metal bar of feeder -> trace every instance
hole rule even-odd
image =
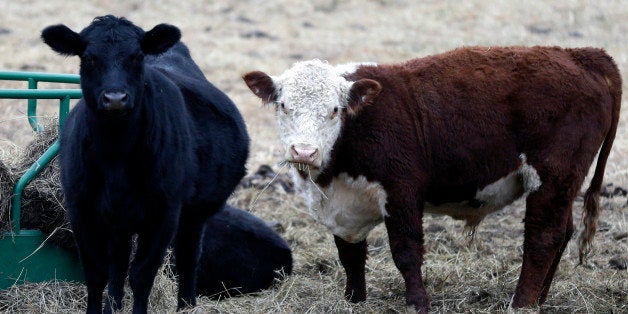
[[[80,84],[80,76],[72,74],[43,73],[41,72],[24,72],[4,71],[0,71],[0,80],[28,81],[28,88],[36,91],[38,82],[67,83]],[[35,98],[28,98],[28,121],[34,131],[40,131],[44,129],[39,122],[36,115],[37,99]]]
[[[0,80],[28,81],[30,79],[40,82],[67,83],[80,84],[80,76],[75,74],[64,74],[52,73],[30,72],[0,71]]]
[[[20,233],[21,214],[21,195],[26,185],[45,168],[45,167],[58,153],[60,147],[58,138],[37,160],[18,181],[15,186],[13,197],[11,218],[12,220],[13,233],[18,234]]]
[[[17,99],[62,99],[68,97],[72,99],[78,99],[82,97],[82,93],[81,89],[49,89],[44,90],[40,89],[36,90],[14,89],[0,89],[0,98]]]
[[[82,98],[82,92],[80,89],[38,90],[10,89],[4,89],[0,91],[0,98],[19,99],[59,99],[60,103],[59,114],[59,129],[63,126],[69,110],[70,99]],[[59,148],[59,140],[57,139],[17,182],[14,189],[11,217],[13,231],[16,235],[20,233],[21,216],[21,196],[24,189],[27,184],[44,169],[47,164],[58,154]]]
[[[34,131],[38,132],[43,130],[42,124],[39,124],[36,114],[37,103],[37,99],[28,99],[28,110],[27,114],[29,123]],[[38,81],[31,77],[28,80],[28,88],[32,90],[36,90],[37,88]]]

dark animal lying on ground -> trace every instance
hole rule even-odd
[[[147,32],[122,18],[105,16],[97,18],[79,34],[62,25],[49,26],[41,32],[43,40],[57,53],[80,56],[80,72],[83,97],[71,112],[62,131],[60,157],[61,177],[71,226],[74,233],[85,274],[88,293],[87,312],[101,313],[102,293],[107,283],[109,295],[105,303],[105,311],[120,310],[127,269],[134,298],[133,313],[146,312],[148,299],[156,273],[175,234],[176,265],[178,274],[178,309],[196,304],[196,274],[205,220],[222,207],[244,174],[249,142],[244,122],[236,107],[226,95],[209,83],[192,59],[186,46],[180,42],[180,30],[172,25],[160,24]],[[137,234],[137,251],[129,267],[132,237]]]
[[[197,293],[214,298],[224,298],[246,293],[256,292],[270,287],[275,279],[281,279],[285,275],[290,275],[292,271],[292,255],[291,250],[287,243],[261,219],[246,211],[227,205],[222,210],[215,214],[207,221],[204,236],[203,246],[197,274]]]
[[[596,155],[600,151],[593,178],[585,195],[584,230],[579,239],[581,260],[589,249],[596,229],[599,196],[606,162],[616,133],[621,104],[622,82],[617,66],[602,49],[564,49],[554,47],[464,48],[395,65],[352,64],[335,67],[317,60],[297,63],[280,76],[272,77],[258,71],[245,74],[244,79],[251,90],[265,102],[275,104],[280,137],[284,147],[286,160],[294,165],[295,179],[308,200],[311,214],[333,232],[340,259],[347,276],[345,296],[354,302],[366,299],[364,272],[367,249],[366,236],[375,225],[385,221],[393,258],[405,281],[407,306],[426,313],[430,305],[420,272],[424,253],[422,221],[423,212],[447,214],[466,221],[473,228],[487,215],[522,197],[526,197],[525,230],[521,273],[510,307],[519,308],[543,304],[564,250],[573,233],[572,204]]]

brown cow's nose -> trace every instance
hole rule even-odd
[[[126,107],[128,99],[128,94],[123,92],[107,92],[103,94],[103,106],[105,110],[118,110],[123,109]]]
[[[291,153],[294,162],[304,163],[311,164],[318,158],[319,154],[318,149],[309,146],[301,145],[291,145]]]

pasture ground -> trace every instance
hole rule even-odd
[[[623,104],[628,104],[628,1],[622,0],[480,1],[339,0],[157,1],[104,1],[25,0],[0,3],[0,70],[78,73],[78,58],[64,58],[51,51],[38,37],[42,29],[51,24],[64,23],[77,32],[87,25],[93,17],[110,13],[125,17],[147,30],[159,23],[166,22],[180,27],[193,56],[210,81],[229,95],[242,111],[252,138],[249,172],[253,173],[260,165],[267,164],[284,173],[277,164],[280,154],[271,108],[263,108],[239,77],[247,71],[260,70],[278,75],[295,61],[316,58],[335,63],[354,61],[396,62],[441,52],[465,45],[555,45],[567,47],[591,46],[604,48],[615,60],[624,76]],[[369,237],[369,259],[367,263],[367,302],[352,305],[343,299],[344,273],[339,263],[331,234],[310,218],[301,197],[272,188],[260,194],[261,188],[237,189],[230,202],[265,219],[279,222],[284,230],[281,234],[292,247],[295,261],[294,273],[265,292],[219,301],[201,297],[194,313],[337,313],[393,313],[405,311],[403,281],[392,261],[384,227],[378,226]],[[479,227],[473,243],[463,234],[463,223],[444,217],[425,217],[426,253],[423,272],[433,311],[488,313],[503,311],[508,305],[520,273],[523,233],[523,201],[487,218]],[[586,264],[578,266],[577,241],[571,241],[564,255],[543,311],[554,312],[628,313],[628,212],[625,195],[601,199],[602,210],[594,251]],[[0,292],[0,312],[41,313],[78,312],[84,310],[86,297],[84,285],[59,282],[16,286]],[[15,160],[16,153],[33,138],[25,117],[25,101],[1,100],[0,106],[0,157],[2,161]],[[622,187],[628,187],[628,112],[624,110],[604,181]],[[176,284],[163,272],[157,277],[151,298],[150,310],[156,312],[173,312],[176,304]],[[41,115],[55,115],[54,102],[40,102]],[[579,233],[582,201],[574,203],[574,220]],[[3,88],[18,88],[23,84],[3,83]],[[127,289],[126,305],[132,299]]]

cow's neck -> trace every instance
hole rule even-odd
[[[145,124],[143,119],[134,111],[122,116],[104,116],[98,113],[93,115],[91,121],[97,130],[101,130],[100,134],[92,134],[91,141],[95,144],[90,148],[99,151],[95,153],[100,155],[103,160],[114,162],[117,160],[127,160],[139,148],[138,144],[141,144],[142,131]]]

